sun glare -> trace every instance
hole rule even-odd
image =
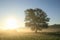
[[[6,25],[5,29],[17,29],[18,27],[17,20],[13,18],[10,18],[6,20]]]

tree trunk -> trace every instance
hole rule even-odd
[[[37,29],[35,29],[35,33],[37,33]]]

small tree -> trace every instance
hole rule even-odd
[[[46,22],[49,22],[49,18],[48,18],[46,13],[42,10],[38,8],[34,9],[27,9],[25,12],[25,26],[28,27],[29,27],[37,33],[37,30],[42,30],[44,28],[48,28],[48,23]]]

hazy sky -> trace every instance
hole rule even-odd
[[[0,25],[3,25],[6,18],[8,18],[12,16],[17,18],[18,21],[19,19],[19,24],[20,26],[24,26],[24,19],[25,15],[24,12],[26,9],[33,8],[40,8],[46,12],[49,18],[50,17],[51,18],[49,24],[60,24],[60,0],[0,0]]]

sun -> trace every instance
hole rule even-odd
[[[18,27],[17,20],[14,18],[8,18],[6,21],[6,27],[4,28],[9,29],[17,29]]]

